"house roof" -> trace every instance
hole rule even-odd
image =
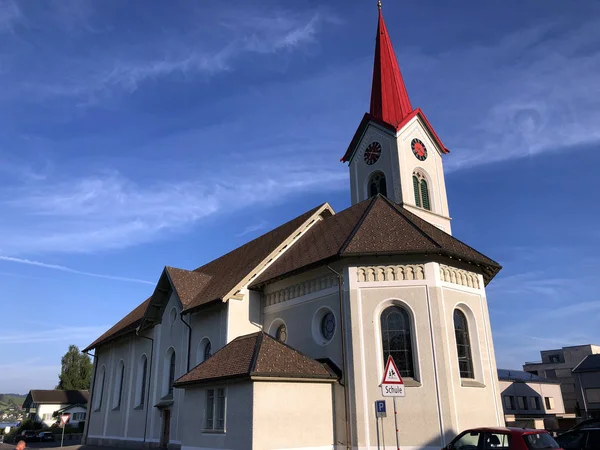
[[[31,390],[28,395],[24,403],[24,406],[32,403],[43,404],[88,404],[89,391],[85,390]]]
[[[341,212],[325,219],[315,225],[302,236],[295,245],[258,277],[251,287],[257,287],[269,281],[343,257],[373,255],[437,255],[460,260],[480,266],[487,284],[502,267],[491,259],[412,213],[400,205],[394,203],[380,195],[356,204]]]
[[[228,379],[247,379],[252,377],[323,380],[333,380],[337,378],[326,365],[315,360],[280,342],[263,331],[236,338],[209,358],[175,381],[174,386],[180,388],[195,384]]]
[[[165,268],[160,278],[153,295],[140,304],[130,313],[87,347],[83,351],[88,351],[134,331],[154,309],[160,309],[161,298],[166,298],[165,291],[172,286],[176,291],[185,311],[189,311],[209,303],[220,300],[274,251],[298,230],[301,226],[327,204],[322,204],[308,211],[278,227],[218,258],[192,271],[170,267]]]
[[[594,354],[588,355],[571,371],[575,373],[600,371],[600,354]]]
[[[522,382],[532,382],[539,383],[556,384],[560,384],[560,381],[556,380],[551,380],[528,372],[517,370],[497,369],[499,380],[505,381]]]

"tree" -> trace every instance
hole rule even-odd
[[[90,388],[93,365],[88,355],[81,353],[78,347],[74,345],[70,345],[66,354],[62,357],[61,364],[62,368],[59,377],[59,383],[55,389],[70,390],[86,390]]]

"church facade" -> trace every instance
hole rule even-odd
[[[403,449],[439,449],[460,431],[471,427],[504,425],[485,287],[500,270],[499,264],[452,236],[442,159],[448,152],[421,109],[411,105],[380,8],[370,109],[364,116],[342,160],[349,165],[352,206],[337,213],[326,202],[196,270],[165,267],[152,295],[87,348],[94,351],[94,369],[85,434],[86,444],[111,446],[181,448],[185,450],[230,449],[341,449],[396,448],[391,398],[386,398],[388,415],[383,426],[376,420],[374,401],[383,399],[380,386],[386,361],[391,355],[405,383],[405,397],[396,399],[399,443]]]

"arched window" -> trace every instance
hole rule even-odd
[[[428,189],[428,185],[424,175],[422,173],[415,171],[413,174],[413,184],[415,200],[415,205],[431,211],[430,199]]]
[[[113,409],[118,409],[121,405],[123,391],[124,377],[124,363],[122,359],[118,365],[115,374],[115,380],[113,398]]]
[[[197,350],[196,358],[197,364],[199,364],[208,359],[212,354],[212,348],[211,341],[207,338],[203,338],[199,344]]]
[[[372,197],[378,194],[383,194],[381,195],[387,196],[387,188],[385,175],[381,172],[376,172],[370,176],[368,187],[369,191],[369,197]]]
[[[461,378],[474,378],[473,364],[471,350],[470,339],[467,319],[464,313],[458,309],[455,309],[453,318],[455,331],[459,368]]]
[[[390,355],[391,355],[400,372],[401,376],[414,378],[414,370],[412,346],[411,325],[410,317],[408,313],[405,309],[398,306],[390,306],[383,311],[381,315],[381,322],[382,344],[384,365]]]
[[[99,390],[95,394],[95,400],[94,398],[95,406],[95,410],[98,411],[101,409],[103,399],[105,383],[105,366],[102,366],[101,370],[100,370],[98,378],[96,382],[96,389]]]
[[[140,359],[138,366],[137,385],[136,400],[136,404],[138,408],[143,408],[145,404],[146,390],[148,363],[145,353]]]
[[[173,383],[175,379],[176,361],[176,355],[174,350],[171,346],[167,352],[166,357],[164,363],[164,370],[163,387],[164,397],[172,397],[173,393]]]

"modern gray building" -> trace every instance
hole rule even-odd
[[[575,414],[579,414],[583,408],[577,394],[575,380],[572,371],[586,356],[594,354],[600,354],[600,346],[591,344],[586,345],[570,346],[552,350],[545,350],[540,352],[542,360],[537,362],[526,362],[523,366],[524,371],[552,380],[557,380],[560,384],[566,413]]]
[[[586,418],[600,418],[600,354],[593,354],[585,357],[582,362],[573,369],[573,373],[576,383],[576,390],[582,412],[582,416]]]

